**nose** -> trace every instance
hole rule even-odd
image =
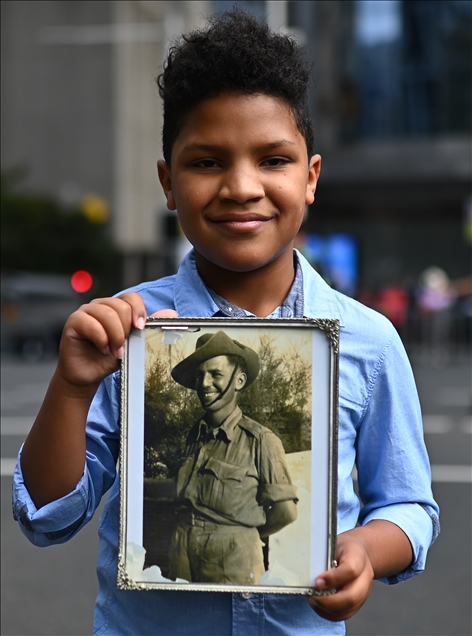
[[[211,374],[207,372],[204,372],[199,376],[198,381],[200,388],[205,389],[211,387],[212,383],[212,379]]]
[[[224,172],[219,195],[221,200],[228,200],[235,201],[240,204],[255,200],[259,200],[265,196],[265,191],[261,180],[261,176],[257,166],[250,165],[247,163],[232,166]]]

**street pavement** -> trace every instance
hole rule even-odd
[[[472,521],[472,451],[471,447],[472,417],[472,384],[470,356],[460,362],[443,367],[420,366],[413,364],[424,415],[425,440],[432,465],[433,491],[441,509],[441,534],[430,550],[425,572],[403,583],[391,586],[375,581],[370,597],[360,612],[347,623],[347,636],[470,636],[472,629],[471,611],[472,541],[471,525]]]
[[[468,356],[442,367],[413,364],[424,412],[425,437],[433,468],[433,488],[441,509],[442,533],[430,552],[426,572],[402,584],[390,586],[375,582],[369,600],[357,615],[348,622],[348,636],[468,636],[472,633],[471,616],[471,473],[471,411],[471,364]],[[1,632],[3,636],[83,636],[92,632],[94,601],[97,589],[95,567],[98,545],[97,531],[99,514],[69,543],[44,549],[35,548],[23,537],[12,518],[10,500],[12,470],[17,452],[36,414],[54,368],[54,361],[31,364],[7,356],[2,363],[2,443],[1,518],[2,546],[1,550],[2,596]]]

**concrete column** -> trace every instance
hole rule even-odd
[[[203,22],[210,8],[210,2],[171,2],[119,0],[114,2],[114,22],[119,25],[154,25],[155,36],[115,42],[113,46],[114,106],[114,213],[113,233],[117,244],[124,254],[124,286],[138,283],[149,268],[146,264],[151,254],[153,263],[158,262],[164,247],[164,239],[161,235],[161,216],[166,210],[166,202],[157,177],[156,161],[162,156],[161,145],[162,107],[155,79],[159,73],[170,42],[184,31],[188,31]],[[157,273],[157,267],[153,264],[152,271]]]
[[[340,0],[322,0],[315,3],[316,13],[315,31],[309,37],[315,37],[314,74],[316,98],[315,103],[315,137],[317,146],[323,153],[336,147],[338,138],[339,102],[339,88],[338,27],[340,16]]]
[[[156,210],[164,206],[164,199],[160,191],[156,173],[156,162],[160,154],[161,104],[154,81],[162,60],[162,22],[156,22],[156,40],[121,42],[114,44],[114,169],[114,237],[118,245],[125,253],[154,251],[159,245],[156,221]],[[148,13],[143,10],[138,2],[122,0],[114,2],[114,15],[116,24],[127,24],[152,22]]]
[[[266,20],[268,25],[272,30],[276,30],[283,29],[287,26],[287,0],[266,0],[266,12],[267,16]]]

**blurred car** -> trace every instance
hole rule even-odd
[[[1,282],[1,350],[17,353],[29,360],[38,360],[56,355],[65,321],[79,306],[85,302],[84,295],[73,290],[69,276],[20,272],[2,275]]]

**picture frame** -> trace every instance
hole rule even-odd
[[[332,319],[218,319],[148,318],[144,330],[133,330],[127,340],[122,365],[121,396],[120,521],[117,587],[126,590],[165,590],[323,595],[330,592],[313,587],[316,576],[336,565],[337,458],[339,361],[339,321]]]

